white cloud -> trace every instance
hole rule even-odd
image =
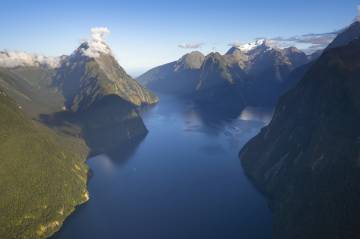
[[[314,34],[306,34],[298,36],[294,36],[286,38],[283,37],[279,37],[271,39],[273,41],[283,46],[298,46],[304,50],[310,52],[326,48],[333,40],[337,35],[339,31],[335,31],[333,32]]]
[[[178,46],[179,48],[188,49],[196,49],[200,48],[205,44],[203,43],[182,43],[184,44],[179,44]]]
[[[239,47],[243,45],[240,41],[234,41],[236,42],[232,42],[228,44],[228,46],[233,47]]]
[[[60,57],[48,57],[41,55],[34,54],[30,54],[25,52],[9,51],[1,51],[0,54],[0,66],[3,67],[7,67],[9,68],[21,66],[44,66],[52,68],[55,68],[59,66],[61,59]]]
[[[357,16],[355,20],[360,21],[360,5],[357,5]]]
[[[106,27],[94,27],[92,28],[91,29],[91,38],[88,42],[89,48],[83,51],[86,56],[90,57],[95,58],[100,56],[100,54],[111,54],[111,50],[106,43],[105,40],[106,35],[110,34],[110,30]]]

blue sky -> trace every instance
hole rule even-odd
[[[193,44],[204,43],[198,50],[207,53],[214,51],[226,52],[230,43],[239,41],[245,43],[259,37],[273,38],[278,37],[288,37],[310,33],[320,33],[329,32],[340,29],[349,24],[357,14],[356,7],[360,1],[350,0],[297,0],[293,1],[285,0],[252,1],[236,0],[207,1],[201,0],[163,1],[159,0],[151,1],[74,1],[63,0],[59,1],[2,1],[0,19],[1,34],[0,41],[0,49],[18,50],[55,56],[63,54],[69,54],[78,46],[81,39],[88,37],[90,28],[96,26],[107,26],[111,32],[107,40],[117,58],[122,66],[131,73],[135,75],[154,66],[175,60],[192,49],[179,48],[179,44]]]

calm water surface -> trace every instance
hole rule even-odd
[[[270,120],[271,114],[269,110],[252,108],[245,109],[239,118],[230,120],[215,115],[200,113],[191,104],[163,95],[159,104],[143,113],[143,117],[149,133],[141,142],[131,145],[119,146],[119,151],[89,159],[88,163],[94,173],[89,182],[90,201],[80,207],[65,222],[63,228],[52,238],[57,239],[85,238],[118,239],[240,239],[269,239],[271,234],[271,216],[264,199],[253,187],[244,174],[237,154],[242,146],[252,137]]]

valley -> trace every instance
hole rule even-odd
[[[226,0],[220,3],[198,2],[136,4],[132,2],[100,4],[71,2],[66,1],[56,4],[5,3],[1,23],[5,32],[0,42],[0,93],[0,239],[66,239],[70,238],[143,239],[272,239],[358,239],[360,234],[360,125],[360,4],[357,16],[349,21],[349,1],[340,3],[322,1],[310,4],[272,0],[269,5],[252,2]],[[19,52],[18,48],[47,54]],[[90,28],[90,35],[86,38],[85,30]],[[114,36],[108,39],[110,32],[110,25]],[[91,27],[100,23],[107,25]]]

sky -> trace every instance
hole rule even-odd
[[[137,75],[155,66],[170,62],[193,50],[198,50],[206,54],[212,51],[226,52],[232,44],[246,43],[258,38],[265,38],[274,39],[283,43],[290,40],[302,47],[308,47],[305,38],[320,37],[320,41],[350,24],[358,14],[357,10],[360,0],[271,0],[263,1],[235,0],[208,1],[202,0],[193,0],[171,1],[155,0],[151,1],[125,0],[112,1],[108,0],[86,1],[67,0],[57,1],[37,1],[1,0],[0,27],[1,31],[0,44],[0,49],[23,51],[54,56],[69,54],[85,39],[90,38],[90,28],[95,27],[107,27],[111,33],[107,37],[107,42],[121,65],[132,75]]]

